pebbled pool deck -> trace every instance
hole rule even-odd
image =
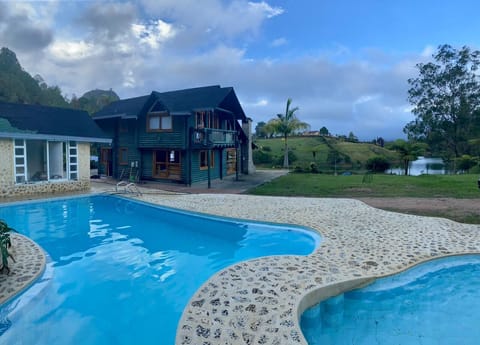
[[[176,345],[270,344],[275,345],[307,344],[299,328],[299,317],[306,308],[329,296],[369,281],[373,278],[396,273],[420,262],[448,255],[480,253],[480,226],[457,223],[446,219],[422,217],[389,212],[373,208],[357,200],[278,197],[267,197],[227,194],[192,194],[180,195],[164,193],[146,193],[136,198],[143,201],[188,210],[236,218],[302,225],[319,231],[323,237],[320,247],[310,256],[283,256],[267,257],[243,262],[229,267],[212,276],[193,296],[185,309],[178,327]],[[45,256],[39,247],[21,235],[14,234],[14,246],[19,260],[11,267],[14,274],[10,276],[0,275],[0,302],[28,286],[35,276],[43,271]]]
[[[307,344],[299,327],[299,316],[306,308],[317,303],[323,298],[364,283],[373,278],[396,273],[420,262],[448,255],[480,253],[480,226],[463,224],[444,219],[407,215],[375,209],[357,200],[275,197],[264,197],[244,195],[144,195],[138,199],[168,206],[236,218],[303,225],[319,231],[324,238],[320,246],[311,256],[281,256],[261,258],[236,264],[217,273],[196,292],[185,309],[177,330],[176,345],[265,344],[278,345]]]
[[[16,233],[11,233],[10,235],[12,246],[9,250],[16,262],[9,258],[9,262],[10,274],[2,273],[0,275],[0,305],[25,289],[44,271],[46,262],[46,257],[44,252],[36,243],[24,236]]]

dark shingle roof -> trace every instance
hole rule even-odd
[[[120,117],[125,118],[131,116],[138,116],[145,107],[153,105],[155,101],[161,104],[156,106],[168,111],[173,115],[190,113],[195,110],[221,108],[231,111],[237,116],[237,119],[245,119],[246,117],[243,111],[232,87],[227,87],[223,88],[217,85],[210,86],[194,88],[165,92],[159,92],[153,91],[150,95],[116,101],[112,103],[93,115],[94,119],[114,117]]]
[[[108,142],[111,140],[107,136],[92,119],[87,112],[78,110],[35,105],[8,103],[0,102],[0,137],[51,139],[52,138],[67,138],[78,141],[87,141]]]
[[[137,97],[121,100],[113,102],[106,106],[96,113],[91,116],[95,119],[114,117],[127,117],[137,116],[141,111],[147,102],[151,95]]]

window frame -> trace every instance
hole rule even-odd
[[[146,131],[149,132],[172,132],[173,130],[173,118],[168,112],[162,111],[160,112],[149,112],[146,117]],[[150,119],[154,117],[158,117],[159,119],[159,128],[151,128],[150,125]],[[170,128],[162,128],[162,118],[170,118]]]
[[[208,154],[209,150],[201,150],[199,153],[199,169],[202,170],[206,170],[209,168],[208,165]],[[213,150],[210,150],[210,156],[211,154],[210,161],[210,168],[214,168],[215,166],[215,155]],[[205,156],[202,160],[202,155],[206,155]]]
[[[77,142],[73,141],[42,140],[32,139],[13,139],[13,159],[14,182],[17,185],[28,183],[60,182],[63,181],[77,181],[79,178],[79,159]],[[41,158],[41,160],[34,163],[28,158],[37,159],[38,155],[27,152],[33,148],[36,150],[40,147],[44,153]],[[39,171],[30,177],[30,172],[33,164],[37,170],[40,164],[44,169]],[[40,180],[33,177],[38,174],[42,174]],[[54,149],[54,145],[61,145],[60,150]],[[63,166],[62,171],[58,170],[59,164]],[[57,168],[51,168],[52,164],[57,166]],[[52,169],[54,169],[56,173],[52,174]],[[54,152],[59,154],[53,155]]]
[[[128,162],[128,148],[126,147],[119,147],[118,154],[118,159],[119,165],[123,165],[122,166],[130,164]],[[125,161],[124,159],[125,157]]]

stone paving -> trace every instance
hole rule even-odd
[[[15,262],[9,259],[10,274],[2,273],[0,275],[0,305],[28,287],[43,271],[45,267],[46,259],[44,251],[36,244],[25,236],[15,233],[11,233],[10,237],[12,242],[12,246],[9,250],[15,260]]]
[[[314,253],[308,256],[277,256],[261,258],[239,263],[220,271],[209,279],[193,296],[185,309],[177,330],[176,345],[265,344],[285,345],[306,343],[299,326],[299,317],[304,310],[325,298],[369,281],[373,278],[396,273],[420,262],[448,255],[480,253],[480,226],[461,224],[445,219],[414,216],[378,210],[356,200],[276,197],[224,194],[178,194],[155,192],[144,189],[140,200],[166,206],[223,216],[272,222],[296,224],[309,227],[320,232],[323,237],[322,243]],[[15,277],[31,277],[30,273],[21,271],[30,263],[41,273],[37,262],[45,262],[40,257],[38,246],[25,245],[30,254],[17,254],[18,258],[24,256],[28,259],[22,265]],[[96,193],[106,189],[95,188]],[[0,280],[1,288],[6,283]]]

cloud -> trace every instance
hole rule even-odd
[[[147,24],[132,24],[131,30],[140,43],[145,44],[154,49],[159,48],[160,44],[172,38],[176,35],[176,31],[171,24],[169,24],[161,20],[151,21],[151,22]]]
[[[35,6],[29,3],[8,3],[1,3],[0,9],[1,13],[0,17],[0,42],[3,46],[7,46],[18,51],[35,51],[46,47],[53,41],[53,31],[48,25],[48,21],[38,14],[45,12],[46,7],[51,8],[50,6],[38,4]]]
[[[136,7],[130,3],[94,3],[79,17],[78,22],[79,24],[87,26],[89,28],[96,39],[114,39],[129,32],[131,23],[132,25],[136,18]]]
[[[149,94],[152,90],[163,91],[207,85],[233,86],[248,116],[256,122],[267,121],[284,110],[287,98],[293,98],[293,105],[299,107],[298,117],[311,125],[312,130],[326,126],[331,133],[346,134],[351,131],[362,139],[370,140],[378,135],[392,140],[403,135],[402,128],[412,117],[407,99],[408,79],[416,74],[415,63],[423,61],[422,52],[400,57],[376,50],[362,51],[362,59],[355,58],[349,47],[337,44],[331,51],[312,52],[308,55],[297,54],[294,58],[253,58],[249,53],[249,42],[259,31],[264,23],[274,16],[282,15],[283,9],[272,6],[264,1],[250,2],[242,0],[227,1],[221,0],[143,0],[142,5],[127,3],[98,3],[84,2],[76,3],[74,13],[59,12],[66,23],[74,17],[81,31],[64,27],[53,32],[51,19],[40,21],[39,13],[47,7],[26,7],[20,12],[3,11],[4,3],[0,2],[0,12],[7,20],[23,13],[26,28],[39,27],[52,35],[40,45],[41,51],[24,50],[17,52],[20,62],[29,73],[42,75],[49,85],[59,85],[64,93],[80,95],[93,88],[113,89],[123,98]],[[0,38],[3,45],[6,25],[4,19],[0,23]],[[280,37],[273,41],[277,47],[288,43],[286,38]]]
[[[218,41],[231,42],[240,39],[245,40],[251,35],[256,35],[264,22],[271,18],[281,14],[285,11],[279,7],[273,7],[264,1],[256,2],[241,0],[228,1],[216,0],[186,0],[182,1],[170,0],[143,0],[142,3],[145,7],[145,11],[151,15],[173,24],[178,28],[179,34],[175,43],[177,49],[194,50],[199,48],[208,49]]]
[[[281,37],[283,38],[278,38],[272,41],[270,45],[273,47],[278,47],[286,45],[288,42],[285,38]]]

